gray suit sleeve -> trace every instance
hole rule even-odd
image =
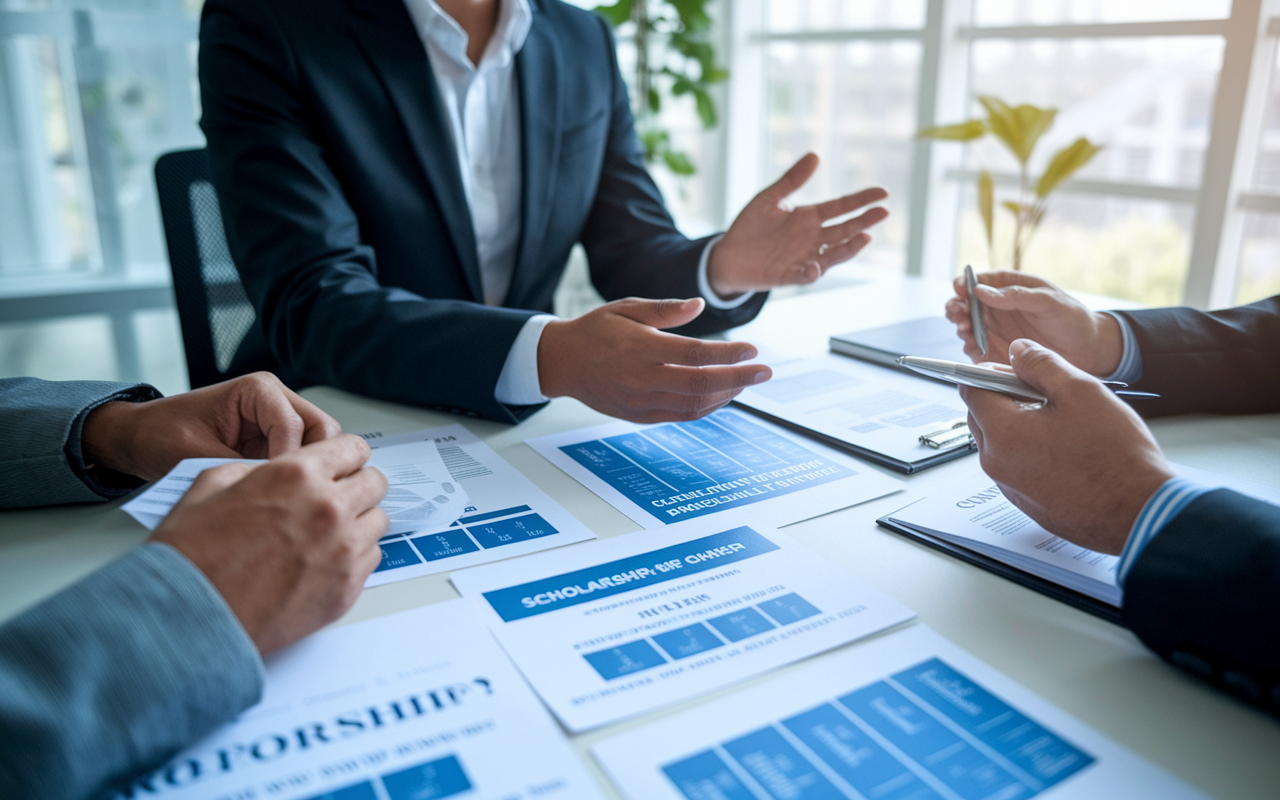
[[[29,378],[0,379],[0,508],[91,502],[123,496],[143,483],[129,476],[90,470],[82,458],[80,437],[85,419],[92,410],[105,403],[115,401],[139,402],[159,398],[161,394],[149,385],[90,381],[52,382]]]
[[[176,753],[260,700],[264,668],[254,645],[214,587],[192,563],[168,545],[149,542],[0,627],[0,797],[57,800],[95,796],[165,762]]]

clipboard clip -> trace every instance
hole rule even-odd
[[[967,419],[961,419],[954,422],[948,427],[919,437],[919,442],[934,450],[950,449],[961,444],[969,444],[974,441],[967,425]]]

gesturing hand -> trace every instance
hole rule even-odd
[[[203,471],[150,538],[173,546],[201,570],[223,597],[263,655],[297,641],[345,613],[382,557],[377,542],[389,526],[385,513],[377,506],[387,491],[386,477],[376,469],[363,467],[371,450],[360,437],[344,435],[311,445],[261,465],[229,464]]]
[[[158,480],[184,458],[203,457],[269,458],[296,450],[303,445],[327,439],[342,432],[338,423],[314,405],[295,394],[270,373],[261,372],[186,393],[143,403],[113,402],[97,408],[86,418],[82,433],[82,452],[87,463],[148,480]]]
[[[970,409],[969,424],[978,446],[983,470],[999,485],[1007,498],[1050,532],[1090,549],[1113,554],[1121,552],[1133,523],[1146,501],[1172,474],[1155,440],[1136,413],[1096,380],[1066,362],[1061,356],[1028,340],[1017,340],[1009,347],[1014,373],[1049,399],[1043,406],[1032,406],[998,393],[961,386],[960,396]]]
[[[818,157],[811,153],[803,157],[774,184],[761,192],[743,209],[722,239],[712,250],[708,268],[708,277],[713,290],[725,297],[746,291],[761,291],[784,285],[813,283],[834,265],[850,260],[872,240],[865,230],[885,219],[889,212],[881,207],[873,208],[854,218],[836,225],[824,227],[825,222],[886,198],[888,193],[880,188],[873,188],[818,204],[790,209],[783,202],[811,177],[818,165]]]
[[[725,405],[745,387],[768,380],[772,374],[767,366],[739,364],[756,356],[757,350],[748,343],[698,340],[661,331],[689,323],[701,313],[705,302],[699,298],[690,300],[652,300],[626,299],[609,303],[574,320],[548,322],[538,346],[538,370],[542,393],[548,397],[571,396],[604,413],[639,423],[697,419]]]
[[[955,278],[954,285],[956,296],[946,303],[946,317],[957,325],[957,333],[964,342],[966,355],[975,361],[1009,363],[1009,344],[1020,337],[1030,339],[1060,354],[1072,364],[1093,375],[1103,377],[1111,374],[1118,368],[1123,352],[1123,341],[1119,323],[1110,315],[1090,311],[1077,300],[1046,280],[1020,272],[998,271],[979,274],[977,292],[983,304],[989,351],[983,355],[974,338],[969,309],[967,289],[963,277]]]

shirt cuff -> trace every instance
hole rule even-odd
[[[699,292],[710,307],[722,310],[730,310],[741,306],[749,301],[755,295],[754,291],[744,292],[728,300],[721,298],[710,285],[708,274],[709,260],[712,249],[724,238],[723,233],[713,238],[704,249],[699,262],[697,273],[697,281]]]
[[[1142,356],[1134,333],[1130,325],[1125,318],[1113,312],[1106,311],[1101,312],[1107,314],[1115,319],[1119,325],[1122,335],[1122,356],[1116,371],[1103,380],[1116,381],[1131,384],[1135,383],[1141,378],[1143,369]]]
[[[1125,546],[1120,555],[1117,570],[1117,583],[1122,587],[1130,571],[1144,549],[1157,534],[1190,503],[1202,495],[1214,490],[1184,478],[1174,477],[1165,482],[1148,500],[1135,520]]]
[[[542,333],[548,323],[557,319],[554,315],[541,314],[530,317],[521,329],[510,349],[496,385],[494,396],[499,403],[511,406],[525,406],[538,405],[550,401],[541,392],[538,371],[538,347]]]

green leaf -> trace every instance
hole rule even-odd
[[[1021,105],[1015,108],[992,96],[979,96],[978,100],[988,112],[987,126],[1008,148],[1022,165],[1026,165],[1038,140],[1053,123],[1057,110],[1041,108],[1029,105]]]
[[[710,95],[705,91],[695,87],[694,93],[698,115],[702,123],[704,128],[712,128],[716,125],[717,119],[717,112],[713,101]]]
[[[1038,197],[1045,198],[1061,183],[1091,160],[1101,148],[1082,137],[1060,151],[1053,157],[1037,185],[1036,192]]]
[[[619,0],[616,3],[610,6],[603,5],[595,7],[594,11],[602,16],[608,21],[611,26],[616,28],[629,20],[631,16],[633,7],[633,0]]]
[[[992,176],[988,171],[982,170],[978,177],[978,202],[983,221],[989,248],[993,246],[993,229],[994,215],[993,211],[994,189]]]
[[[670,170],[677,175],[686,176],[696,173],[696,168],[685,153],[668,150],[663,157],[665,163]]]
[[[648,106],[650,110],[655,113],[659,112],[661,109],[661,96],[656,88],[650,87],[648,94]]]
[[[959,124],[927,127],[917,132],[917,138],[924,139],[932,139],[954,141],[970,141],[983,137],[987,132],[987,126],[980,120],[970,120]]]
[[[1022,204],[1012,201],[1004,201],[1000,204],[1016,216],[1021,216],[1024,208]]]

